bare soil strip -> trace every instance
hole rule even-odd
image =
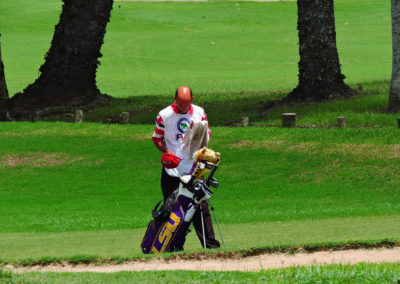
[[[340,251],[322,251],[311,253],[297,253],[292,255],[280,253],[266,254],[235,259],[215,259],[193,260],[174,260],[166,261],[159,258],[155,258],[149,261],[130,261],[123,264],[107,265],[72,265],[67,263],[55,265],[24,267],[14,267],[10,265],[5,266],[4,269],[19,273],[36,271],[43,272],[96,272],[109,273],[121,271],[138,271],[161,270],[184,270],[207,271],[256,271],[297,266],[325,265],[334,264],[354,264],[362,262],[369,263],[396,262],[400,262],[400,247],[375,249],[356,249]]]

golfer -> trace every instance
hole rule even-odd
[[[177,89],[175,93],[175,100],[173,104],[161,110],[157,116],[155,130],[152,137],[155,146],[163,153],[174,155],[182,159],[177,167],[173,168],[169,168],[163,167],[161,177],[161,187],[164,200],[179,187],[180,177],[189,173],[192,167],[193,163],[189,154],[183,150],[183,138],[190,126],[191,122],[207,121],[207,117],[203,109],[196,105],[192,104],[194,97],[190,88],[184,86]],[[215,238],[214,232],[207,202],[205,200],[202,204],[204,217],[205,235],[207,248],[219,248],[220,244]],[[197,211],[193,218],[193,224],[200,241],[202,244],[203,238],[200,211]],[[211,132],[208,128],[208,139],[211,135]]]

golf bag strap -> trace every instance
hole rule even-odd
[[[164,202],[162,206],[158,209],[159,204],[163,201],[161,199],[160,203],[159,201],[153,210],[152,215],[154,219],[160,222],[164,222],[168,219],[171,212],[173,208],[176,198],[177,190],[176,190],[167,197]]]

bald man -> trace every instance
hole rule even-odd
[[[155,130],[152,139],[156,147],[163,153],[167,153],[175,155],[182,159],[177,168],[162,168],[161,185],[164,200],[174,192],[178,188],[180,181],[180,177],[189,173],[192,167],[193,163],[188,153],[183,150],[183,137],[189,128],[191,122],[207,121],[207,116],[203,109],[196,105],[192,104],[194,98],[192,91],[188,86],[178,87],[175,93],[175,100],[173,104],[161,110],[157,116]],[[220,244],[215,238],[207,202],[203,202],[203,209],[206,240],[206,246],[209,248],[219,248]],[[201,244],[203,239],[200,212],[197,212],[193,219],[193,223]],[[211,132],[208,128],[208,139],[211,135]]]

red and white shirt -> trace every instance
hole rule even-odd
[[[193,163],[188,153],[183,150],[183,137],[189,128],[191,121],[197,122],[202,121],[207,121],[207,117],[203,109],[196,105],[191,104],[189,111],[184,114],[180,113],[176,105],[176,101],[173,104],[160,111],[157,116],[155,129],[152,138],[155,143],[162,141],[168,149],[172,150],[176,156],[180,157],[182,160],[177,168],[169,169],[165,168],[166,172],[171,176],[179,177],[186,174],[191,170]],[[211,137],[211,132],[208,128],[208,137]]]

